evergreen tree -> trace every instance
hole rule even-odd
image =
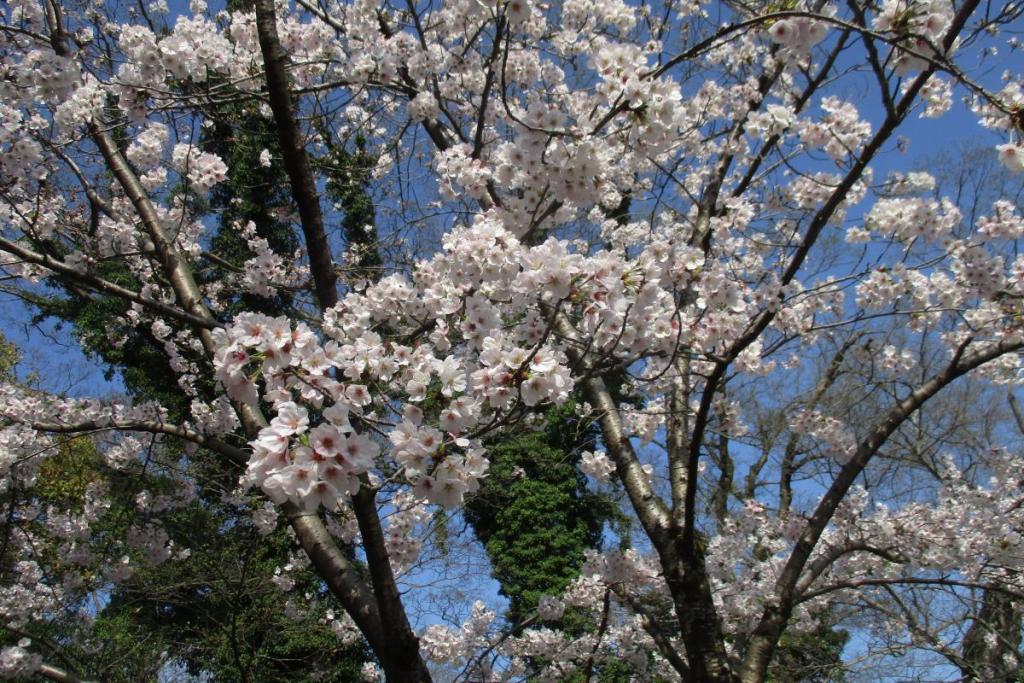
[[[594,447],[594,433],[575,414],[575,403],[569,402],[562,406],[548,409],[541,415],[541,428],[514,436],[505,434],[492,440],[488,447],[490,470],[479,492],[466,506],[467,518],[486,549],[502,594],[510,600],[506,616],[512,623],[520,623],[530,615],[542,595],[558,596],[579,573],[585,550],[599,547],[604,525],[614,514],[613,504],[606,498],[588,491],[585,478],[576,467],[582,451]]]

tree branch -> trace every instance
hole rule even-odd
[[[751,640],[741,674],[744,680],[758,680],[767,666],[779,637],[792,611],[797,583],[817,543],[839,505],[856,479],[879,449],[904,421],[934,395],[958,378],[989,361],[1024,347],[1024,342],[1014,339],[1000,341],[967,357],[963,355],[969,339],[962,345],[946,368],[891,408],[865,439],[860,444],[854,454],[841,470],[821,500],[794,548],[776,583],[775,590],[776,602],[767,606]]]
[[[280,145],[294,200],[298,207],[316,293],[321,313],[332,308],[338,301],[333,259],[325,231],[316,185],[292,106],[286,67],[286,57],[277,32],[274,0],[255,0],[257,32],[264,60],[270,103],[277,126]],[[431,676],[419,654],[418,640],[412,631],[396,584],[376,506],[376,497],[367,477],[362,476],[360,489],[352,498],[352,505],[361,533],[380,625],[380,639],[371,643],[389,678],[412,681],[429,681]],[[296,507],[288,518],[298,521],[314,518],[320,524],[315,514],[299,514]],[[324,569],[337,568],[336,556],[323,558]],[[335,550],[332,543],[317,543],[313,547],[314,551],[322,553],[324,548]]]
[[[278,35],[274,0],[256,0],[255,6],[258,37],[264,61],[269,101],[277,127],[278,138],[286,172],[289,178],[292,194],[298,209],[318,301],[322,310],[333,307],[338,300],[332,255],[327,241],[319,198],[302,135],[293,111],[286,68],[286,56]]]
[[[153,311],[201,329],[212,329],[219,326],[218,322],[205,316],[201,316],[144,296],[136,292],[89,273],[84,273],[50,256],[30,250],[13,241],[0,237],[0,251],[8,253],[27,263],[38,265],[53,271],[59,278],[82,285],[94,291],[111,295],[140,305]]]

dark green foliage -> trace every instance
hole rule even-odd
[[[632,683],[638,679],[632,663],[619,659],[597,658],[588,677],[586,671],[576,671],[562,682],[564,683]],[[656,683],[662,683],[661,679],[656,679]]]
[[[592,435],[582,428],[574,413],[575,403],[547,410],[541,429],[496,437],[487,444],[491,466],[478,494],[467,503],[466,515],[476,534],[483,543],[492,562],[494,576],[501,584],[501,593],[509,599],[508,620],[518,624],[534,610],[541,595],[558,595],[577,576],[586,550],[599,547],[603,525],[614,513],[614,507],[607,499],[587,491],[585,479],[576,467],[580,452],[593,445]]]
[[[370,175],[377,161],[365,149],[365,141],[360,137],[356,137],[356,151],[351,152],[341,146],[330,146],[328,156],[321,162],[328,177],[326,185],[327,196],[341,205],[344,211],[342,227],[348,249],[359,255],[349,266],[348,273],[352,280],[364,279],[372,281],[380,278],[383,262],[380,254],[376,227],[374,202],[368,190]]]
[[[187,549],[189,554],[149,567],[141,553],[122,546],[130,521],[136,518],[137,494],[146,489],[154,496],[173,494],[179,485],[155,462],[131,464],[126,472],[107,472],[99,453],[89,436],[63,441],[58,452],[41,466],[34,492],[39,502],[80,511],[88,485],[106,479],[111,506],[93,527],[92,544],[97,554],[126,553],[133,557],[134,574],[109,594],[97,596],[103,603],[87,636],[73,635],[77,622],[57,619],[45,627],[34,627],[32,635],[42,642],[62,642],[61,655],[74,662],[72,669],[93,679],[121,683],[156,679],[170,670],[210,682],[359,681],[359,668],[370,657],[363,642],[345,646],[321,619],[330,608],[340,615],[340,609],[313,570],[294,570],[295,587],[286,593],[273,583],[275,570],[301,551],[282,529],[262,538],[246,519],[246,512],[221,499],[218,489],[199,489],[197,498],[183,507],[169,511],[148,511],[146,516],[159,523],[178,550]],[[38,556],[49,572],[59,572],[63,559],[58,553],[47,551]],[[289,617],[286,604],[290,598],[297,607],[312,614],[298,622]],[[214,465],[211,456],[200,451],[195,457],[198,463]],[[168,448],[159,455],[172,462],[181,455]]]
[[[296,587],[287,595],[271,582],[275,570],[294,548],[281,529],[267,537],[259,537],[251,526],[233,523],[233,510],[195,505],[175,513],[164,524],[170,534],[188,543],[191,556],[140,572],[121,585],[101,615],[97,627],[114,638],[124,637],[126,631],[145,633],[189,674],[208,676],[211,681],[358,681],[359,669],[368,656],[364,645],[344,646],[326,625],[315,624],[317,614],[323,615],[330,601],[316,575],[309,571],[298,571]],[[290,597],[301,610],[313,609],[314,617],[297,622],[287,616],[286,601]],[[136,679],[121,674],[116,666],[96,673],[103,680],[128,682]],[[319,599],[311,608],[306,594]]]
[[[775,658],[768,671],[768,680],[772,683],[840,683],[845,680],[844,670],[842,664],[842,652],[850,636],[847,631],[823,625],[811,633],[784,632],[776,651]]]
[[[0,381],[9,382],[14,380],[15,376],[14,369],[18,362],[20,355],[15,345],[7,341],[6,337],[0,331]]]
[[[37,320],[52,318],[72,325],[76,336],[85,352],[102,361],[107,368],[105,375],[108,381],[119,371],[126,389],[132,396],[143,401],[156,400],[169,409],[169,418],[179,421],[183,419],[188,405],[177,385],[177,379],[170,367],[161,342],[154,337],[146,327],[130,325],[127,315],[131,305],[119,298],[89,294],[52,279],[48,283],[61,294],[48,297],[38,297],[34,302],[38,310]],[[138,284],[126,265],[118,261],[107,261],[97,265],[96,273],[109,281],[127,287],[137,288]]]
[[[292,226],[274,214],[277,209],[290,209],[292,205],[288,180],[281,163],[277,136],[272,122],[260,114],[235,105],[225,105],[214,114],[215,125],[204,134],[201,143],[204,149],[221,157],[228,166],[227,180],[212,188],[209,199],[210,208],[219,215],[219,228],[211,241],[210,250],[221,262],[206,258],[199,271],[204,281],[216,280],[229,272],[224,263],[237,268],[254,255],[250,250],[240,229],[251,221],[255,226],[257,235],[267,240],[269,246],[276,253],[288,256],[298,248],[299,242]],[[244,310],[258,310],[269,315],[285,315],[291,310],[291,295],[278,291],[272,299],[242,293],[232,297],[232,304],[225,313],[231,315]],[[264,167],[258,160],[264,148],[271,153],[270,167]]]
[[[963,639],[962,649],[963,661],[961,668],[965,681],[1017,681],[1023,669],[1017,664],[1022,639],[1021,626],[1021,606],[1012,596],[992,588],[986,588],[982,595],[982,603]]]

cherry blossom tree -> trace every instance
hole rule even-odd
[[[969,380],[1012,392],[1021,378],[1024,222],[1012,197],[998,197],[970,220],[927,173],[900,167],[899,153],[924,117],[976,122],[1009,171],[1024,171],[1024,90],[1013,74],[992,74],[988,59],[1016,48],[1020,4],[908,0],[768,3],[480,2],[469,0],[393,3],[263,0],[219,6],[10,0],[0,27],[0,264],[7,289],[29,303],[54,282],[89,297],[114,297],[128,304],[122,324],[157,339],[189,410],[177,419],[161,404],[50,395],[3,384],[0,468],[7,518],[0,620],[11,633],[70,612],[88,629],[87,600],[146,566],[182,556],[145,503],[120,535],[95,544],[112,489],[98,480],[78,509],[39,503],[37,474],[63,435],[92,434],[111,474],[146,455],[141,440],[183,449],[161,510],[188,503],[188,488],[213,475],[197,453],[212,453],[238,487],[231,498],[261,530],[286,522],[312,569],[344,610],[337,628],[364,638],[388,681],[425,681],[444,674],[463,680],[590,680],[612,661],[638,679],[763,682],[782,638],[819,629],[838,601],[873,601],[885,628],[936,649],[957,650],[946,624],[899,605],[901,586],[935,586],[1022,598],[1020,435],[1007,431],[979,469],[968,471],[952,452],[936,461],[928,496],[885,496],[870,482],[927,405]],[[579,578],[520,624],[503,624],[480,602],[459,627],[413,624],[408,608],[416,590],[406,579],[435,528],[433,509],[458,510],[488,476],[487,442],[535,426],[545,409],[575,397],[601,444],[580,461],[594,488],[619,491],[636,525],[617,548],[589,555]],[[202,264],[215,260],[206,198],[228,178],[225,159],[201,145],[203,129],[225,125],[224,106],[273,123],[278,145],[259,154],[260,164],[284,166],[294,211],[277,217],[301,236],[302,249],[284,252],[241,221],[236,228],[254,256],[224,278],[203,277]],[[374,191],[376,215],[359,236],[354,213],[330,202],[345,186],[329,166],[353,157]],[[75,680],[39,643],[22,641],[0,655],[0,673]],[[236,309],[239,295],[270,298],[286,292],[294,310],[284,316]],[[586,629],[555,629],[567,608],[583,612]],[[824,400],[840,389],[856,398],[858,403]]]

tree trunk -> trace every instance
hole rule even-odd
[[[985,589],[981,608],[964,638],[963,657],[965,664],[962,668],[964,682],[991,683],[1015,682],[1021,670],[1017,654],[1021,643],[1022,611],[1010,595],[993,589]]]

